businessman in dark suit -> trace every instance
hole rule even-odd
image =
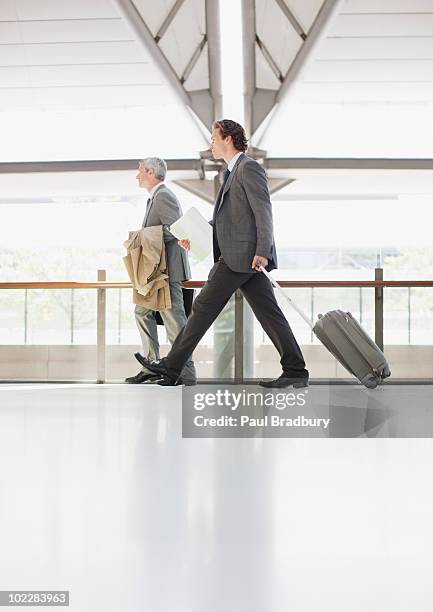
[[[272,209],[265,171],[259,163],[245,154],[247,143],[243,127],[231,120],[222,120],[214,123],[211,144],[214,159],[224,159],[227,164],[223,183],[217,196],[212,220],[214,264],[210,271],[207,282],[196,299],[186,325],[176,338],[168,355],[160,360],[141,359],[142,364],[150,370],[164,377],[164,384],[179,384],[180,372],[201,339],[220,313],[234,292],[240,289],[263,328],[279,352],[283,372],[280,377],[272,381],[260,382],[262,386],[276,388],[307,386],[309,376],[301,351],[290,327],[276,300],[271,283],[260,270],[261,265],[269,271],[278,267],[273,232]],[[181,246],[188,251],[190,241],[180,241]]]

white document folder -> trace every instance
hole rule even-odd
[[[191,207],[184,215],[170,226],[170,231],[178,240],[182,240],[186,239],[190,240],[190,253],[197,261],[201,261],[209,255],[212,249],[212,227],[199,211],[195,207]]]

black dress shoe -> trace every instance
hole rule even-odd
[[[166,377],[162,377],[157,382],[158,385],[163,386],[176,386],[180,385],[189,386],[194,386],[198,383],[197,382],[196,380],[188,379],[186,380],[179,377],[175,380],[171,378]]]
[[[169,378],[169,377],[164,376],[158,380],[157,384],[161,386],[177,386],[182,385],[182,381],[180,377],[178,379],[174,380],[173,378]]]
[[[291,386],[295,388],[303,388],[308,387],[309,381],[308,377],[306,378],[294,377],[290,377],[284,374],[283,373],[280,377],[274,380],[266,381],[260,381],[258,385],[268,388],[285,388]]]
[[[187,379],[181,379],[184,386],[193,386],[197,385],[197,380]]]
[[[161,378],[156,374],[140,371],[137,375],[125,378],[125,383],[132,384],[138,384],[155,382]]]
[[[134,354],[135,358],[147,369],[151,372],[160,376],[160,378],[166,378],[173,381],[174,384],[181,377],[176,376],[169,372],[165,364],[163,359],[157,360],[152,360],[147,358],[143,356],[138,352]]]

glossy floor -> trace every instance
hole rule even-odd
[[[433,439],[182,439],[181,434],[181,389],[118,385],[1,385],[0,390],[0,590],[70,590],[70,609],[79,612],[310,612],[317,610],[335,612],[431,611],[433,604],[433,491],[432,487]]]

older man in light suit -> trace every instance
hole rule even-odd
[[[186,251],[180,247],[177,240],[169,231],[169,226],[182,216],[182,212],[177,196],[164,184],[167,168],[165,160],[155,157],[143,159],[139,164],[139,171],[136,177],[141,188],[145,188],[149,193],[145,215],[142,227],[162,225],[167,259],[170,293],[172,305],[170,309],[159,311],[169,340],[172,344],[186,323],[187,318],[185,312],[181,281],[191,279],[191,274]],[[135,308],[135,318],[141,337],[144,356],[156,360],[160,358],[157,328],[156,312],[137,304]],[[127,378],[125,382],[134,384],[145,383],[152,383],[162,378],[153,373],[144,366],[137,375]],[[182,368],[182,383],[189,385],[196,384],[196,372],[192,360],[188,358]]]
[[[220,313],[235,290],[240,289],[260,323],[280,354],[283,374],[275,380],[261,382],[261,386],[279,388],[291,386],[299,388],[307,386],[309,375],[300,349],[289,325],[276,301],[271,283],[260,270],[262,266],[269,271],[278,267],[273,232],[272,209],[265,171],[259,163],[246,155],[247,141],[242,126],[231,120],[222,120],[214,124],[212,134],[212,152],[215,159],[224,159],[228,166],[215,204],[213,218],[213,246],[215,263],[210,272],[207,282],[195,301],[187,324],[177,338],[166,358],[155,361],[144,359],[143,363],[149,370],[164,376],[165,384],[178,384],[180,371],[204,334]],[[185,250],[189,248],[189,241],[180,241]]]

